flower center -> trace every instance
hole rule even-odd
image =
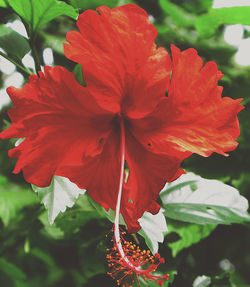
[[[114,228],[114,240],[113,238],[114,246],[112,249],[108,249],[109,254],[107,256],[108,262],[113,271],[108,273],[112,278],[117,279],[117,285],[119,286],[124,278],[125,279],[130,280],[128,284],[125,281],[124,287],[130,286],[136,281],[140,287],[140,283],[138,279],[141,276],[145,281],[155,280],[161,287],[163,284],[163,280],[168,280],[169,274],[163,276],[159,276],[151,274],[151,272],[156,270],[160,263],[164,263],[164,259],[160,257],[158,253],[152,256],[149,250],[145,251],[146,250],[141,251],[139,247],[136,248],[136,245],[131,242],[127,242],[122,238],[119,226],[119,218],[122,194],[122,190],[124,181],[125,150],[125,129],[124,120],[121,116],[120,118],[121,145],[120,148],[121,156],[120,173],[119,188],[118,193],[115,213]],[[146,266],[146,264],[151,264],[146,268],[140,268]]]

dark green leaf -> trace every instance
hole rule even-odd
[[[12,263],[3,258],[0,258],[0,279],[4,287],[7,287],[8,285],[7,281],[8,282],[9,281],[13,282],[14,285],[11,285],[16,287],[20,286],[24,286],[23,284],[26,277],[26,276],[21,269],[20,269]],[[7,280],[5,279],[6,277],[7,279]]]
[[[65,236],[68,236],[77,232],[82,227],[90,220],[92,219],[101,218],[101,217],[96,210],[91,211],[87,211],[76,209],[72,210],[70,210],[58,217],[56,221],[56,226],[58,227],[64,232]]]
[[[75,75],[76,79],[82,86],[86,86],[86,85],[83,78],[82,69],[82,65],[78,64],[77,64],[74,69],[73,71]]]
[[[61,1],[53,0],[48,0],[44,1],[38,0],[19,0],[11,1],[13,0],[8,0],[9,4],[17,14],[23,18],[31,27],[31,31],[36,32],[47,23],[56,18],[60,16],[65,15],[71,17],[72,19],[76,19],[78,15],[73,7]]]
[[[168,219],[168,228],[169,232],[173,232],[177,233],[180,237],[180,239],[174,242],[168,243],[168,245],[171,249],[174,257],[183,249],[191,246],[196,243],[197,243],[202,239],[208,236],[216,227],[216,225],[212,225],[206,224],[207,225],[193,224],[189,224],[176,221]]]
[[[119,1],[117,0],[109,0],[108,3],[104,3],[103,0],[70,0],[71,5],[75,8],[80,9],[95,9],[100,6],[106,4],[111,8],[116,6]]]
[[[20,60],[29,52],[30,48],[27,39],[22,36],[18,33],[14,31],[10,28],[5,27],[4,25],[0,25],[0,46],[7,54]]]

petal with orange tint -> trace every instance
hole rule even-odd
[[[214,152],[225,155],[225,152],[230,151],[236,148],[238,144],[235,140],[239,137],[240,131],[237,113],[244,108],[240,105],[241,99],[233,100],[233,99],[221,96],[222,88],[216,85],[222,74],[214,62],[209,62],[202,69],[202,61],[194,49],[189,49],[182,52],[172,45],[173,69],[173,73],[168,97],[162,100],[158,105],[154,112],[142,119],[134,120],[131,125],[131,131],[140,142],[151,151],[157,153],[169,154],[183,159],[192,153],[196,153],[204,156],[208,156]]]
[[[12,87],[8,88],[8,92],[15,106],[8,112],[12,122],[11,126],[0,134],[0,139],[13,138],[26,138],[21,144],[9,151],[9,155],[14,158],[18,158],[14,172],[17,173],[23,170],[24,176],[27,181],[41,187],[48,186],[52,177],[60,166],[68,161],[75,164],[80,162],[83,155],[94,156],[101,152],[103,144],[110,131],[110,121],[113,114],[109,115],[106,111],[102,110],[90,96],[87,88],[81,86],[75,79],[74,75],[61,67],[50,68],[46,66],[44,74],[40,72],[40,77],[32,75],[29,82],[19,89]],[[102,125],[98,124],[102,121]]]
[[[111,9],[103,5],[97,9],[99,13],[89,10],[86,11],[79,16],[77,23],[80,32],[74,31],[68,33],[66,39],[69,43],[64,44],[64,52],[67,57],[83,66],[83,76],[87,86],[90,89],[91,93],[101,107],[112,112],[122,113],[134,118],[139,118],[152,111],[162,97],[164,97],[169,85],[171,67],[169,55],[164,48],[157,48],[154,41],[157,34],[157,31],[150,22],[147,14],[144,10],[133,4],[129,4]]]

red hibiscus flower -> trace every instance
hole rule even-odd
[[[123,258],[122,270],[131,270],[137,274],[143,274],[162,285],[160,278],[149,274],[163,261],[158,256],[153,260],[139,252],[135,260],[129,246],[123,249],[119,232],[119,212],[123,215],[129,232],[137,232],[140,228],[138,221],[145,211],[156,214],[160,207],[156,202],[159,193],[165,183],[173,180],[181,175],[182,171],[179,167],[182,161],[193,153],[208,157],[213,151],[222,154],[237,147],[235,140],[240,134],[237,113],[243,108],[238,104],[242,101],[220,96],[223,89],[216,84],[223,75],[214,62],[209,62],[203,68],[203,62],[194,49],[189,49],[182,52],[173,45],[171,49],[172,62],[165,48],[157,48],[155,42],[157,31],[150,22],[145,11],[133,4],[110,9],[105,6],[99,7],[97,12],[88,10],[79,16],[77,23],[80,32],[74,31],[68,33],[66,38],[69,43],[65,44],[65,55],[70,59],[82,65],[86,87],[81,86],[75,79],[74,75],[61,67],[45,67],[44,73],[40,73],[39,77],[32,75],[29,82],[19,89],[12,87],[6,89],[15,106],[8,112],[13,124],[0,134],[0,139],[13,138],[26,138],[21,144],[9,151],[9,157],[18,158],[14,173],[22,171],[27,181],[40,187],[48,186],[54,174],[67,177],[81,188],[86,189],[91,197],[106,209],[116,209],[115,228],[114,232],[116,244],[113,252]],[[128,181],[124,182],[124,167],[126,161],[129,171]],[[151,260],[152,266],[145,270],[138,267]],[[111,257],[110,264],[121,264]]]

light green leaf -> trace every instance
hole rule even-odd
[[[204,275],[203,276],[199,276],[195,279],[193,283],[193,287],[206,287],[210,285],[211,283],[211,278]]]
[[[38,193],[38,195],[41,201],[45,206],[48,210],[48,218],[50,223],[52,224],[59,213],[60,212],[65,212],[67,207],[72,207],[75,203],[79,195],[85,193],[85,190],[80,189],[73,183],[69,179],[62,177],[58,176],[54,176],[51,182],[50,186],[43,188],[37,187],[33,185],[33,190]]]
[[[229,24],[227,25],[237,24],[250,25],[250,6],[246,6],[248,7],[235,7],[215,9],[211,10],[209,13],[199,16],[196,21],[195,24],[197,31],[200,37],[210,37],[214,35],[218,27],[223,24]]]
[[[247,213],[248,205],[247,199],[240,195],[236,189],[217,180],[210,180],[204,179],[191,173],[189,174],[183,175],[177,180],[172,183],[168,184],[166,189],[160,194],[165,210],[165,216],[174,219],[187,222],[202,224],[225,224],[249,222],[250,218],[249,214]],[[195,179],[195,184],[187,185],[168,194],[167,190],[178,184]]]
[[[174,242],[168,243],[168,245],[171,249],[174,257],[183,249],[193,245],[193,244],[197,243],[202,239],[207,237],[216,227],[216,225],[212,225],[208,224],[204,225],[196,224],[189,224],[181,222],[168,219],[168,228],[169,232],[173,232],[177,233],[180,237],[180,239]]]
[[[42,0],[44,1],[38,0],[19,0],[11,1],[13,0],[8,0],[9,4],[17,14],[23,18],[31,27],[31,31],[36,32],[47,23],[56,18],[60,16],[65,15],[70,17],[76,19],[78,15],[72,6],[69,5],[64,2],[55,0]]]
[[[0,25],[0,46],[7,54],[20,60],[29,52],[30,48],[30,47],[26,38],[22,36],[21,35],[10,28],[9,28],[4,25]]]
[[[10,220],[14,219],[18,212],[23,208],[30,205],[37,203],[38,201],[37,197],[30,191],[26,190],[20,190],[20,187],[16,185],[12,184],[11,185],[5,184],[7,185],[0,186],[0,218],[5,226],[7,226],[10,221]]]
[[[0,0],[0,7],[6,8],[7,6],[4,0]]]
[[[170,2],[169,0],[159,0],[159,4],[163,12],[167,15],[169,15],[174,23],[182,27],[193,27],[195,22],[196,18],[194,15],[187,12],[181,7],[180,6]]]
[[[138,233],[142,236],[143,236],[148,247],[151,251],[154,254],[158,252],[158,242],[163,243],[164,239],[164,233],[168,230],[165,217],[164,216],[164,211],[162,208],[156,215],[152,215],[152,214],[148,212],[144,212],[143,216],[138,220],[142,228],[141,229]]]

